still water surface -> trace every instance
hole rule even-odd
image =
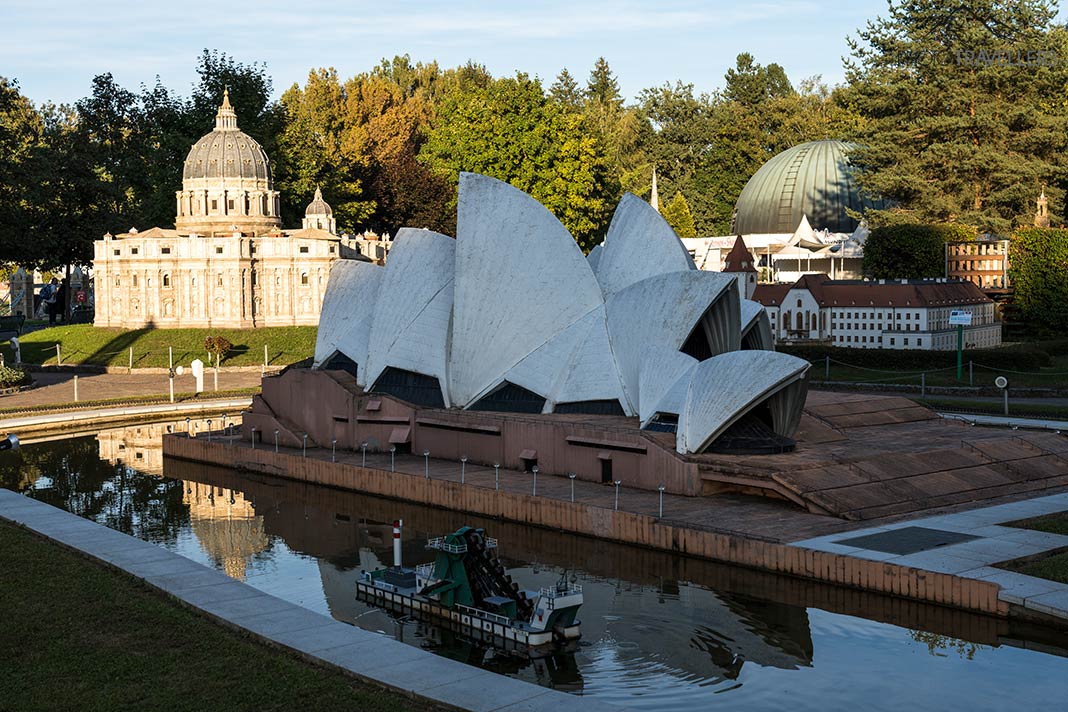
[[[0,453],[0,485],[29,495],[219,569],[259,589],[341,620],[444,655],[535,683],[637,709],[812,710],[947,710],[1064,709],[1068,688],[1068,636],[1044,629],[754,572],[346,492],[246,475],[192,463],[161,459],[159,438],[166,425],[143,425],[26,445],[19,453]],[[500,554],[510,574],[527,589],[552,584],[565,570],[584,586],[583,639],[578,651],[531,661],[499,653],[423,623],[395,617],[354,600],[354,583],[361,570],[392,563],[390,520],[404,518],[404,555],[409,565],[434,559],[423,547],[426,537],[446,533],[465,523],[484,527],[500,540]]]

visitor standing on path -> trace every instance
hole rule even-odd
[[[58,279],[53,277],[50,282],[41,289],[40,294],[41,301],[44,305],[49,318],[49,324],[54,325],[56,320],[56,316],[59,311],[57,305],[59,293]]]

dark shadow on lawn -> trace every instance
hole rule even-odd
[[[154,322],[149,321],[146,327],[123,332],[110,340],[83,360],[83,364],[107,366],[112,358],[129,350],[138,340],[149,332],[154,330]],[[135,350],[135,357],[138,357]],[[119,364],[123,363],[119,359]]]

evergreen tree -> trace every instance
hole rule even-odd
[[[971,0],[949,4],[935,0],[909,0],[891,2],[887,16],[868,23],[850,42],[853,59],[847,63],[848,98],[868,119],[862,140],[865,147],[852,157],[859,170],[859,182],[871,193],[891,199],[910,222],[965,222],[996,233],[1007,233],[1014,224],[1030,223],[1031,201],[1045,183],[1055,206],[1063,204],[1064,153],[1068,134],[1068,113],[1062,98],[1068,75],[1064,59],[1065,29],[1054,23],[1056,5],[1046,0],[1024,0],[1008,3],[997,0]],[[896,219],[884,211],[870,215],[874,222]]]
[[[619,90],[618,82],[604,57],[599,57],[590,74],[585,94],[588,101],[600,104],[613,109],[619,109],[623,103]]]
[[[769,99],[786,97],[795,93],[782,67],[773,63],[765,67],[756,62],[753,56],[747,52],[737,55],[735,68],[728,70],[725,77],[726,82],[723,94],[725,99],[750,107],[756,106]]]
[[[582,108],[583,104],[583,96],[575,80],[568,70],[565,68],[560,72],[555,81],[550,88],[550,95],[553,100],[562,106],[570,110],[576,111]]]
[[[696,231],[693,217],[686,199],[681,191],[675,194],[671,201],[666,204],[661,210],[661,214],[679,237],[696,237]]]

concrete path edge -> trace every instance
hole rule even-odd
[[[437,705],[480,712],[560,712],[575,711],[608,712],[621,708],[500,675],[436,655],[373,632],[363,630],[260,591],[221,572],[149,543],[12,491],[0,487],[0,518],[24,527],[82,555],[137,578],[150,587],[209,618],[244,633],[258,641],[298,655],[311,663],[338,670],[367,682]]]

